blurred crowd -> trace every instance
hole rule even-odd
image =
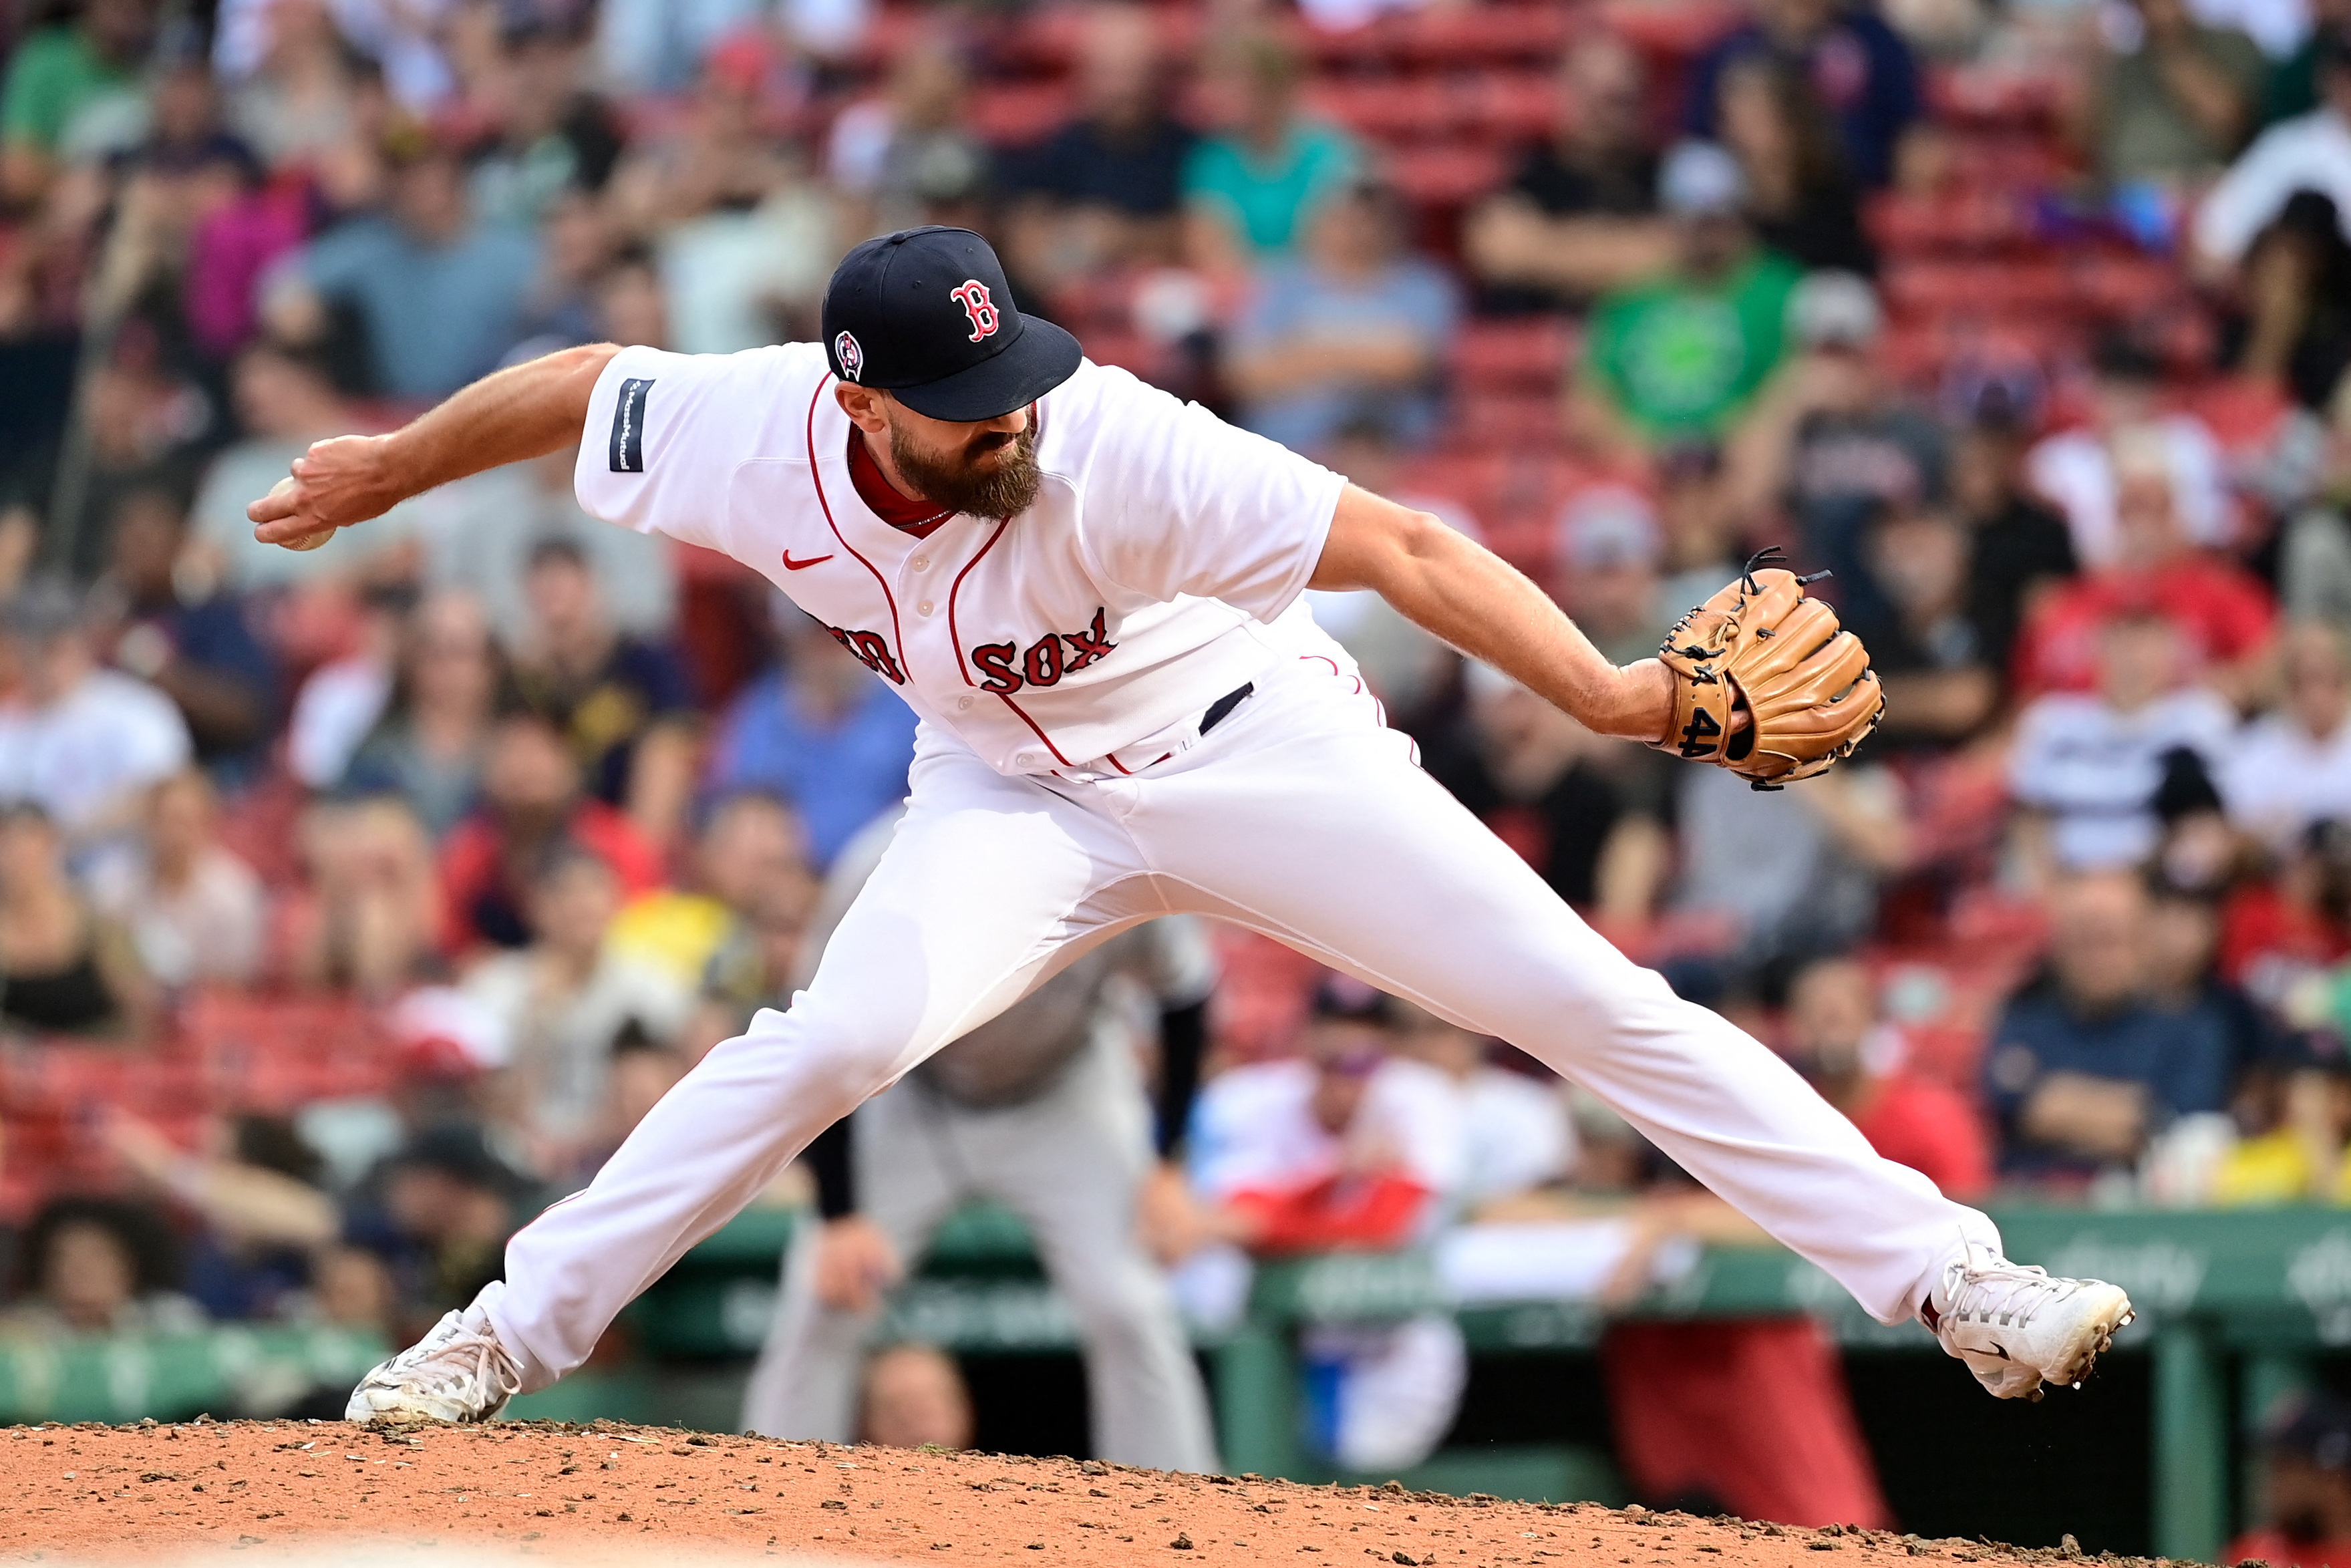
[[[19,0],[0,17],[0,1186],[16,1268],[9,1333],[126,1331],[261,1317],[369,1325],[401,1342],[497,1270],[502,1239],[548,1200],[576,1188],[670,1084],[812,962],[808,934],[827,873],[904,796],[913,719],[835,642],[730,563],[593,522],[575,504],[569,455],[479,475],[303,554],[255,545],[243,511],[317,437],[385,429],[486,371],[597,340],[724,353],[804,336],[839,256],[867,235],[920,222],[978,227],[997,243],[1022,308],[1065,322],[1092,352],[1442,517],[1533,573],[1612,658],[1650,653],[1692,604],[1775,543],[1876,655],[1886,727],[1850,765],[1814,783],[1752,793],[1730,776],[1600,738],[1371,599],[1316,596],[1432,773],[1620,943],[1782,1051],[1888,1154],[1968,1197],[2004,1186],[2044,1198],[2161,1205],[2351,1202],[2351,6],[2343,0],[1302,0],[878,6],[866,0]],[[1280,1252],[1435,1243],[1464,1300],[1569,1294],[1606,1303],[1748,1233],[1621,1122],[1498,1043],[1360,993],[1270,942],[1211,932],[1206,1087],[1160,1149],[1186,1191],[1146,1208],[1189,1310],[1211,1321],[1235,1303],[1235,1267]],[[1679,1334],[1687,1386],[1619,1399],[1620,1446],[1649,1492],[1811,1487],[1823,1518],[1876,1520],[1825,1345]],[[28,1065],[107,1052],[130,1061],[190,1051],[203,998],[345,1002],[366,1049],[355,1090],[306,1101],[212,1076],[196,1098],[72,1107],[63,1163],[28,1150]],[[1317,1347],[1317,1442],[1364,1466],[1407,1462],[1442,1437],[1460,1385],[1459,1335],[1439,1318]],[[1730,1392],[1779,1377],[1820,1440],[1776,1453],[1759,1431],[1738,1475],[1679,1476],[1691,1421],[1756,1427]],[[918,1351],[876,1360],[866,1410],[876,1430],[967,1430],[970,1411]]]

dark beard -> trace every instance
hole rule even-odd
[[[1011,448],[1010,458],[984,472],[965,465],[949,465],[911,449],[901,428],[892,427],[890,454],[901,477],[923,498],[957,513],[1006,521],[1031,507],[1040,489],[1041,473],[1035,460],[1034,419],[1007,443],[998,433],[984,433],[967,446],[963,458],[968,459],[1006,444]]]

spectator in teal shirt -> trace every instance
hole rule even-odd
[[[1361,160],[1354,143],[1338,129],[1301,114],[1297,104],[1298,61],[1280,40],[1261,37],[1238,39],[1211,60],[1208,82],[1226,130],[1194,145],[1182,168],[1181,187],[1187,210],[1189,246],[1196,265],[1213,274],[1226,274],[1294,249],[1302,216],[1355,172]]]
[[[277,337],[295,343],[315,343],[331,330],[330,307],[345,306],[363,330],[375,371],[375,392],[395,398],[422,402],[440,398],[493,370],[521,334],[521,310],[540,261],[538,242],[528,231],[484,221],[471,210],[461,168],[452,150],[423,134],[402,132],[387,137],[387,158],[393,165],[392,198],[385,212],[352,219],[289,256],[268,283],[263,313]]]

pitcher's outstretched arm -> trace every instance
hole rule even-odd
[[[467,386],[397,431],[382,435],[343,435],[315,442],[291,466],[292,480],[247,506],[256,538],[263,543],[291,544],[326,530],[364,522],[431,488],[478,472],[555,452],[580,440],[593,388],[618,346],[597,344],[565,350],[495,372]]]
[[[1509,563],[1435,517],[1351,485],[1343,493],[1311,585],[1316,589],[1374,590],[1408,619],[1472,657],[1489,663],[1598,733],[1652,743],[1665,734],[1673,712],[1672,677],[1656,659],[1619,668],[1604,657],[1541,589]]]

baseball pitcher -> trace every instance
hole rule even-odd
[[[806,988],[715,1050],[648,1115],[592,1182],[512,1239],[504,1280],[364,1378],[350,1403],[353,1419],[477,1421],[582,1364],[622,1307],[764,1187],[818,1132],[1099,942],[1157,915],[1191,911],[1242,923],[1477,1032],[1502,1037],[1607,1102],[1678,1164],[1838,1281],[1883,1322],[1918,1319],[1997,1396],[2076,1383],[2132,1311],[2122,1291],[2007,1262],[1991,1220],[1885,1159],[1768,1049],[1618,954],[1419,767],[1338,647],[1299,604],[1305,588],[1370,589],[1440,639],[1499,667],[1599,734],[1635,738],[1771,786],[1827,768],[1872,728],[1882,700],[1863,648],[1787,570],[1753,569],[1690,615],[1656,659],[1616,667],[1525,577],[1459,533],[1084,356],[1068,333],[1019,311],[987,244],[970,231],[925,227],[866,241],[842,260],[822,306],[823,341],[700,358],[606,345],[567,350],[491,375],[392,434],[319,442],[250,512],[261,541],[305,546],[460,476],[578,444],[578,499],[603,519],[725,552],[768,576],[921,716],[908,812]]]

